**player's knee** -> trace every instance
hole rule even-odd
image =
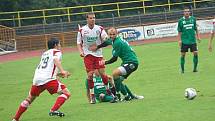
[[[67,99],[69,99],[71,95],[71,93],[68,93],[64,95],[68,96],[67,97]]]
[[[119,78],[120,75],[119,75],[117,71],[114,71],[112,75],[114,79]]]
[[[69,99],[71,95],[71,94],[67,88],[63,89],[59,94],[60,94],[60,97],[62,97],[66,99]]]
[[[29,100],[25,99],[21,104],[22,107],[27,107],[25,108],[29,107],[31,102]]]
[[[93,73],[95,72],[91,71],[89,73],[88,71],[87,77],[88,75],[88,79],[92,79],[93,77]]]
[[[71,94],[70,92],[67,92],[60,95],[60,96],[65,98],[66,100],[70,98]]]
[[[100,101],[103,101],[105,96],[105,94],[101,93],[99,96]]]
[[[26,100],[31,104],[36,98],[36,96],[29,95],[25,100]]]

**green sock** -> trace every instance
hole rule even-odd
[[[185,59],[186,58],[182,56],[180,59],[181,71],[184,72]]]
[[[124,84],[121,82],[121,93],[125,96],[129,95],[128,94],[127,90]]]
[[[198,55],[194,55],[193,58],[194,69],[192,70],[196,71],[197,70],[198,60]]]
[[[126,84],[125,87],[130,97],[131,96],[133,99],[134,97],[134,96]]]
[[[128,93],[126,89],[124,84],[122,82],[124,79],[124,77],[120,76],[119,78],[115,79],[114,80],[115,85],[116,89],[116,92],[119,92],[119,90],[122,94],[126,96],[127,94],[128,96]]]
[[[115,89],[116,87],[116,92],[119,92],[121,87],[121,85],[120,81],[121,83],[120,78],[116,78],[118,79],[114,79]]]

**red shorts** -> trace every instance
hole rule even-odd
[[[66,86],[59,81],[57,80],[53,80],[43,85],[38,86],[34,85],[32,85],[30,92],[31,95],[34,96],[39,96],[41,92],[42,93],[45,89],[46,90],[51,94],[57,93],[58,92],[66,88]]]
[[[99,65],[99,61],[103,60],[103,57],[97,57],[92,55],[88,55],[84,57],[84,62],[86,69],[87,72],[92,71],[94,71],[96,69],[105,68],[105,66],[103,65]]]

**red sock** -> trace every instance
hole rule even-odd
[[[87,79],[88,81],[88,85],[89,89],[90,89],[94,88],[94,84],[93,79]]]
[[[59,96],[56,101],[54,105],[51,109],[51,111],[55,111],[59,109],[69,97],[69,95],[63,94]]]
[[[108,83],[108,76],[103,74],[104,75],[101,75],[104,85],[107,85]]]
[[[19,107],[19,109],[18,109],[14,118],[14,119],[19,120],[20,116],[25,112],[30,104],[29,101],[25,100],[24,100]]]

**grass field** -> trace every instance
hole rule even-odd
[[[84,86],[84,81],[86,77],[82,60],[77,53],[66,53],[63,57],[63,64],[66,70],[71,71],[72,75],[71,77],[63,81],[71,91],[72,95],[70,99],[60,110],[66,114],[66,116],[62,118],[57,118],[49,117],[48,113],[57,96],[56,95],[50,96],[46,90],[31,106],[28,111],[24,113],[21,121],[101,121],[179,121],[214,121],[215,117],[215,53],[209,53],[207,49],[207,41],[205,40],[199,44],[199,72],[195,73],[192,72],[192,54],[188,53],[186,57],[185,73],[181,74],[179,71],[179,58],[180,56],[177,42],[141,45],[133,47],[139,57],[140,65],[137,71],[132,75],[125,82],[134,93],[146,96],[144,100],[134,100],[129,102],[125,102],[113,104],[107,103],[101,103],[93,105],[88,104]],[[0,64],[0,94],[0,121],[9,121],[15,113],[20,103],[27,95],[31,85],[35,67],[39,61],[39,57],[16,61]],[[188,87],[192,87],[198,90],[198,96],[194,100],[189,101],[184,98],[184,90]],[[112,65],[107,66],[107,73],[111,75],[111,71],[120,64],[120,61]],[[105,58],[109,59],[111,56],[111,48],[106,48],[104,51]]]

